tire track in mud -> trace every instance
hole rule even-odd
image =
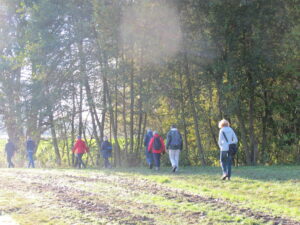
[[[44,176],[45,180],[58,179],[63,179],[71,184],[79,181],[84,182],[99,182],[120,187],[131,192],[141,193],[142,192],[161,196],[171,200],[176,200],[179,202],[202,203],[209,205],[214,209],[253,218],[265,222],[263,223],[270,222],[273,224],[300,225],[300,222],[287,218],[278,216],[270,215],[264,212],[258,212],[251,209],[242,207],[229,201],[210,197],[206,197],[191,193],[186,191],[168,187],[150,181],[142,178],[129,178],[113,175],[100,175],[91,174],[90,177],[84,177],[80,175],[56,174],[38,174],[17,173],[20,180],[26,179],[26,177],[31,179],[30,185],[39,186],[41,190],[45,189],[55,193],[60,197],[61,197],[63,202],[71,202],[73,207],[85,210],[92,211],[95,207],[95,212],[106,218],[104,214],[116,210],[116,213],[111,215],[114,220],[119,219],[118,223],[127,224],[155,224],[154,219],[145,216],[143,217],[129,213],[131,212],[111,208],[109,204],[97,203],[94,201],[87,200],[82,200],[82,197],[90,196],[101,197],[101,195],[79,190],[65,186],[61,187],[50,184],[46,184],[40,183],[43,181],[42,176]],[[182,218],[188,218],[189,224],[199,224],[201,217],[205,217],[205,212],[192,212],[184,211],[185,214],[181,214]],[[150,214],[161,214],[162,212],[153,208],[153,205],[147,204],[142,205],[144,211]],[[79,193],[79,197],[65,193],[73,193],[74,191]],[[121,220],[124,219],[124,214],[132,218],[129,220]],[[172,216],[174,215],[172,211]]]
[[[58,201],[62,203],[61,206],[65,206],[67,205],[77,209],[78,210],[83,213],[87,212],[91,212],[95,213],[100,217],[113,222],[117,221],[118,223],[123,224],[154,224],[155,221],[151,218],[144,216],[135,215],[126,210],[123,210],[109,206],[109,205],[89,200],[83,199],[84,198],[93,196],[93,194],[88,192],[67,187],[62,187],[39,183],[35,181],[31,183],[21,183],[17,186],[15,181],[14,184],[8,183],[4,185],[0,184],[0,188],[4,188],[10,190],[18,190],[22,191],[38,193],[51,192],[56,199]],[[6,210],[0,210],[9,214],[15,212],[17,212],[22,209],[18,207]]]
[[[29,191],[35,190],[36,193],[49,192],[53,193],[52,197],[56,197],[58,201],[62,202],[62,207],[66,203],[82,212],[94,212],[99,214],[103,217],[122,224],[156,224],[156,221],[151,217],[135,215],[126,210],[121,210],[117,208],[111,208],[109,204],[99,203],[99,197],[101,200],[101,194],[97,194],[81,190],[71,187],[49,184],[51,183],[44,183],[54,178],[59,184],[59,178],[63,178],[63,176],[48,176],[43,179],[39,176],[33,175],[31,174],[24,177],[19,173],[18,181],[22,181],[22,184],[16,186],[19,187],[23,187],[17,189],[24,191],[24,190]],[[168,218],[175,217],[180,218],[183,224],[199,224],[200,219],[206,216],[206,214],[202,212],[192,212],[190,211],[178,212],[162,210],[155,205],[144,203],[139,203],[114,199],[114,204],[122,205],[133,208],[140,209],[146,214],[154,214],[156,217],[162,214]],[[65,179],[63,180],[73,184],[77,181],[87,182],[86,180],[78,179],[79,177],[75,176],[71,177],[67,176],[73,180]],[[27,182],[29,177],[32,182]],[[15,182],[14,184],[10,186],[15,188]]]
[[[296,221],[292,219],[287,218],[278,216],[270,215],[264,212],[253,211],[253,210],[249,208],[245,208],[238,205],[229,201],[211,197],[206,197],[195,194],[189,193],[185,191],[167,187],[150,181],[148,180],[139,178],[138,180],[121,177],[114,177],[114,175],[105,176],[101,176],[97,175],[90,178],[86,177],[70,175],[64,175],[64,176],[75,179],[78,179],[85,182],[100,182],[122,186],[124,188],[129,189],[133,191],[144,191],[153,194],[162,196],[170,200],[178,199],[179,202],[184,201],[192,203],[204,203],[209,205],[216,209],[223,210],[232,214],[236,213],[237,214],[242,215],[256,219],[265,222],[263,223],[270,222],[275,225],[281,224],[288,225],[300,225],[300,221]]]

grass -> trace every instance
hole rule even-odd
[[[190,202],[179,196],[175,198],[169,198],[159,192],[155,193],[148,191],[147,184],[157,184],[167,188],[173,188],[206,197],[211,197],[224,200],[241,208],[248,208],[255,212],[264,212],[265,214],[289,218],[300,222],[300,166],[274,166],[270,167],[243,167],[233,168],[233,176],[231,181],[220,181],[220,168],[208,167],[191,167],[181,168],[180,173],[174,174],[170,172],[170,168],[163,168],[158,173],[145,168],[135,168],[104,170],[89,169],[85,170],[61,169],[50,169],[46,170],[40,169],[31,170],[25,169],[0,169],[0,181],[11,185],[15,183],[17,188],[13,190],[0,183],[0,210],[11,217],[21,225],[38,224],[101,224],[128,223],[134,216],[147,217],[153,221],[140,221],[141,223],[162,224],[269,224],[264,221],[235,212],[230,212],[225,206],[219,205],[218,207],[204,202]],[[90,194],[82,196],[82,200],[89,201],[109,206],[108,212],[125,210],[129,215],[117,218],[113,215],[109,217],[101,217],[92,210],[80,211],[66,202],[61,202],[52,190],[47,190],[37,193],[34,188],[30,190],[26,190],[21,186],[25,183],[35,185],[45,185],[70,188]],[[132,189],[132,185],[145,182],[143,189]],[[85,178],[95,178],[95,180],[80,180],[80,177]],[[96,180],[99,176],[106,179]],[[67,195],[69,189],[65,189]],[[128,184],[123,182],[128,180]]]
[[[233,179],[229,182],[221,182],[219,178],[220,176],[220,169],[211,167],[195,168],[184,168],[180,173],[175,175],[168,172],[158,175],[149,175],[148,171],[142,172],[139,170],[129,170],[129,172],[134,174],[165,185],[171,187],[182,189],[201,195],[224,199],[241,204],[247,207],[281,216],[282,215],[300,220],[300,166],[272,166],[270,167],[244,167],[234,168],[233,173]]]

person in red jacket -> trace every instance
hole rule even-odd
[[[81,136],[78,136],[78,138],[72,150],[73,153],[75,154],[76,158],[75,166],[79,168],[80,169],[82,165],[85,169],[86,167],[86,166],[82,160],[82,158],[83,154],[88,152],[89,150],[86,144],[81,138]]]
[[[155,131],[153,134],[155,135],[151,138],[148,148],[148,151],[151,152],[152,152],[155,166],[155,170],[157,170],[158,171],[160,167],[160,156],[166,152],[165,147],[164,141],[160,135]]]

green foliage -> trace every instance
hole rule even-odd
[[[187,165],[218,165],[217,122],[223,118],[228,119],[238,135],[240,144],[238,163],[243,165],[268,164],[294,164],[300,162],[299,138],[300,134],[299,113],[299,8],[296,1],[266,0],[199,1],[191,0],[150,2],[146,0],[130,1],[110,0],[65,1],[47,0],[40,1],[32,0],[4,0],[0,12],[1,21],[0,26],[0,114],[9,137],[22,149],[26,138],[30,136],[39,142],[43,133],[51,134],[51,140],[41,142],[37,155],[42,166],[70,165],[70,150],[77,135],[85,135],[87,139],[96,140],[89,143],[92,151],[86,160],[99,166],[98,148],[104,135],[112,137],[115,148],[113,160],[116,165],[128,165],[128,158],[132,158],[138,166],[144,160],[142,141],[145,129],[149,127],[165,136],[171,124],[176,124],[184,137],[184,149],[180,163]],[[26,159],[23,150],[19,159]],[[168,160],[164,158],[163,164],[168,165]]]

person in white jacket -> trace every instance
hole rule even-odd
[[[231,174],[232,157],[229,153],[229,145],[233,143],[237,144],[238,140],[236,135],[232,128],[231,129],[229,122],[224,119],[219,122],[219,126],[220,130],[219,133],[218,144],[220,148],[220,161],[222,169],[223,175],[221,178],[223,180],[227,179],[230,180]]]

